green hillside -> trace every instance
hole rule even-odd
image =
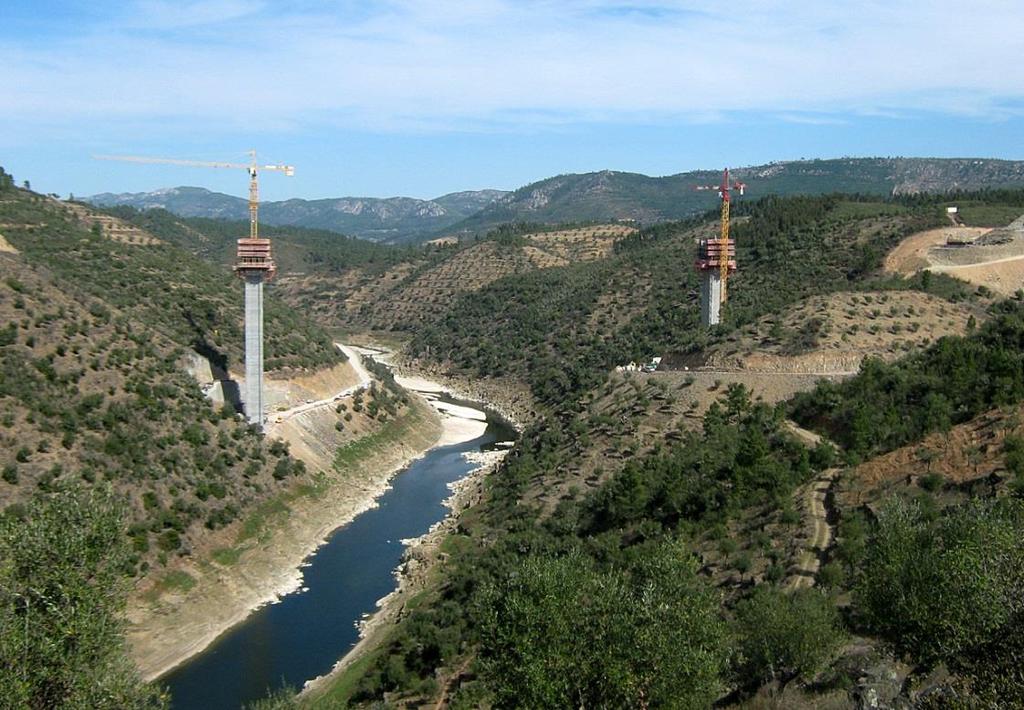
[[[326,230],[289,226],[260,225],[260,232],[265,237],[273,239],[273,256],[282,273],[312,271],[336,274],[343,270],[358,267],[382,269],[414,256],[418,250],[384,245]],[[106,207],[100,210],[143,229],[164,241],[191,252],[205,260],[230,268],[236,260],[236,239],[248,235],[249,221],[177,216],[166,210],[152,209],[141,211],[131,207]]]
[[[0,206],[0,222],[7,240],[18,249],[26,262],[48,268],[57,279],[150,326],[178,345],[198,351],[225,369],[242,369],[242,327],[241,287],[229,270],[196,257],[174,244],[131,245],[106,237],[98,227],[80,223],[60,202],[19,189],[9,193]],[[271,287],[265,298],[265,362],[268,370],[316,367],[339,361],[340,357],[327,335],[277,299]]]
[[[0,220],[6,240],[21,253],[0,252],[0,322],[5,323],[0,333],[0,506],[8,516],[21,516],[31,496],[76,487],[113,489],[126,510],[133,549],[123,571],[133,575],[160,568],[176,555],[186,555],[206,531],[225,526],[254,505],[304,477],[304,466],[287,455],[287,448],[268,443],[229,408],[214,408],[183,368],[190,345],[229,318],[217,309],[226,305],[221,280],[179,250],[161,246],[117,245],[66,219],[60,205],[27,191],[0,186]],[[146,276],[167,287],[167,276],[155,272],[173,262],[177,267],[173,277],[194,279],[192,292],[199,304],[185,303],[183,295],[146,289]],[[307,348],[303,333],[317,333],[310,326],[291,336]],[[284,360],[296,366],[317,361],[302,352],[302,359]],[[235,350],[224,348],[226,358]]]
[[[991,707],[1024,701],[1024,686],[1014,669],[1024,640],[1024,563],[1018,542],[1024,531],[1022,305],[1014,299],[989,306],[990,320],[966,337],[947,337],[891,366],[869,361],[859,375],[775,406],[754,400],[741,384],[717,389],[721,399],[700,418],[688,415],[694,373],[606,376],[607,363],[634,353],[727,344],[756,318],[829,290],[927,289],[951,301],[979,298],[974,290],[945,277],[893,281],[876,276],[883,256],[903,235],[942,223],[941,199],[914,196],[875,203],[830,196],[763,200],[746,207],[737,231],[742,271],[733,284],[726,327],[707,334],[694,327],[693,282],[686,276],[699,223],[670,225],[640,232],[607,261],[507,277],[458,302],[448,316],[411,342],[414,356],[447,358],[454,369],[480,377],[496,368],[531,383],[550,411],[531,426],[503,465],[482,484],[482,501],[464,511],[438,557],[438,571],[378,648],[309,705],[418,705],[443,698],[454,707],[678,706],[683,707],[858,707],[861,697],[879,697],[890,706]],[[836,536],[811,572],[802,568],[803,545],[810,545],[808,492],[824,484],[822,521]],[[1021,205],[1020,191],[971,197],[988,207]],[[788,415],[834,439],[811,444],[783,420]],[[610,319],[596,327],[595,312]]]
[[[886,204],[852,201],[840,196],[767,198],[738,207],[735,232],[740,270],[730,283],[730,297],[723,326],[710,333],[699,327],[698,276],[692,266],[697,235],[713,233],[716,224],[699,220],[651,227],[618,243],[615,255],[609,259],[507,277],[456,301],[442,320],[417,326],[408,349],[411,356],[432,359],[474,377],[508,375],[529,381],[540,401],[560,402],[593,386],[616,364],[647,360],[653,356],[692,351],[741,331],[759,318],[818,293],[878,287],[869,281],[887,251],[910,233],[942,224],[942,201],[932,198],[905,198]],[[947,289],[948,280],[934,279],[929,288]],[[914,288],[913,281],[886,287]]]

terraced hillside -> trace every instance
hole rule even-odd
[[[19,251],[26,262],[49,269],[55,278],[154,328],[177,345],[195,350],[212,361],[220,370],[240,369],[242,358],[242,326],[241,287],[228,269],[205,261],[137,226],[84,208],[18,189],[7,192],[0,206],[0,222],[8,225],[3,231],[7,240]],[[336,363],[341,359],[327,335],[275,297],[272,285],[265,299],[265,362],[268,370],[293,371]]]
[[[691,358],[665,364],[675,367],[687,363],[712,369],[763,372],[822,374],[832,373],[845,374],[856,372],[866,356],[892,360],[946,336],[966,334],[970,324],[983,322],[987,317],[986,307],[992,301],[976,296],[968,300],[952,300],[917,291],[894,291],[845,292],[809,298],[777,316],[767,316],[745,328],[735,336],[702,352],[700,363]]]
[[[353,269],[339,274],[309,274],[301,276],[285,276],[281,280],[283,290],[289,300],[317,315],[322,322],[333,323],[349,328],[368,328],[380,331],[411,331],[443,318],[459,296],[473,293],[502,278],[557,267],[600,260],[611,255],[615,242],[636,232],[631,225],[608,224],[564,229],[520,233],[514,230],[461,246],[441,246],[393,266],[379,274],[376,268]]]
[[[714,222],[695,221],[646,229],[620,242],[610,258],[510,276],[496,281],[479,292],[456,299],[444,321],[429,323],[418,329],[407,352],[411,358],[432,362],[476,378],[503,374],[528,380],[541,401],[563,402],[568,393],[592,388],[612,367],[633,361],[645,362],[654,356],[698,354],[708,346],[736,340],[768,314],[781,313],[808,298],[843,291],[874,290],[878,288],[925,289],[947,299],[963,287],[938,278],[924,287],[919,281],[889,284],[874,281],[885,254],[905,237],[944,219],[939,202],[905,201],[882,205],[834,197],[769,199],[740,208],[735,231],[740,269],[733,281],[724,326],[710,333],[698,326],[698,278],[692,267],[695,240],[716,230]]]

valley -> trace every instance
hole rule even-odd
[[[374,504],[402,494],[393,476],[415,459],[478,439],[486,423],[436,394],[444,387],[502,412],[523,430],[512,449],[458,456],[467,472],[442,523],[375,573],[392,589],[391,568],[400,564],[399,587],[366,623],[356,649],[298,697],[278,693],[272,707],[551,705],[649,702],[734,707],[853,707],[872,694],[888,703],[916,702],[931,693],[1019,692],[980,670],[998,643],[1015,643],[1019,609],[1007,600],[1020,589],[1011,574],[980,590],[949,577],[942,553],[913,547],[934,582],[918,587],[911,563],[893,556],[933,534],[980,566],[1014,553],[1004,545],[1019,531],[1021,370],[1019,360],[1022,280],[1014,271],[1024,199],[1018,190],[957,193],[966,227],[944,226],[948,195],[764,197],[735,207],[739,264],[721,327],[698,326],[694,243],[718,228],[712,217],[645,225],[619,222],[507,224],[466,240],[394,248],[303,229],[281,237],[282,270],[268,300],[268,424],[264,434],[245,426],[230,404],[240,382],[239,321],[224,263],[239,225],[65,204],[15,188],[0,197],[0,220],[8,245],[0,306],[9,324],[3,335],[4,517],[26,516],[39,495],[73,486],[112,487],[127,503],[133,590],[125,613],[131,657],[148,680],[207,647],[251,647],[245,634],[305,603],[303,561],[339,528],[356,531]],[[185,695],[237,672],[214,651],[166,677]],[[888,577],[911,590],[928,614],[884,618],[893,602]],[[943,606],[966,593],[985,603],[985,625],[977,628]],[[955,646],[937,644],[932,617],[962,633]],[[658,359],[652,372],[623,367]],[[550,675],[570,659],[578,672]],[[312,678],[289,669],[293,685]],[[909,181],[897,193],[932,184]]]

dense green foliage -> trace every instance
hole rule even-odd
[[[951,668],[966,679],[968,702],[963,703],[964,707],[1024,707],[1024,614],[1018,612],[1000,627],[984,642],[972,648],[951,662]]]
[[[110,494],[88,493],[67,489],[36,497],[20,516],[0,516],[0,697],[4,708],[21,709],[61,708],[118,710],[159,707],[165,704],[155,689],[142,684],[124,650],[122,613],[125,591],[123,568],[128,553],[124,519]]]
[[[813,678],[816,672],[826,666],[844,639],[839,616],[834,603],[822,592],[812,589],[804,589],[791,593],[767,586],[759,586],[750,597],[740,602],[736,608],[738,644],[740,656],[741,682],[758,684],[764,681],[786,679],[793,677]]]
[[[705,416],[702,432],[685,432],[680,442],[665,451],[628,465],[607,484],[597,490],[586,505],[582,518],[584,530],[591,534],[655,522],[673,529],[684,521],[720,520],[735,511],[767,499],[782,500],[794,486],[806,480],[811,471],[809,451],[780,430],[780,419],[774,410],[763,404],[751,405],[749,395],[741,385],[732,385],[723,401],[724,405],[714,404]]]
[[[560,708],[569,707],[657,707],[690,708],[706,706],[719,695],[728,649],[716,598],[696,576],[695,566],[682,547],[667,544],[642,557],[629,569],[598,570],[590,557],[574,551],[563,557],[533,557],[522,560],[502,581],[484,589],[478,599],[481,634],[480,666],[500,707]]]
[[[895,499],[882,511],[864,562],[862,577],[856,588],[856,601],[870,627],[925,662],[954,659],[963,652],[993,639],[996,633],[1024,610],[1024,509],[1019,502],[1001,503],[976,502],[948,512],[937,519],[930,519],[919,505]]]
[[[813,392],[797,395],[791,406],[792,417],[806,426],[822,429],[845,449],[854,461],[913,442],[932,432],[948,430],[952,425],[964,422],[995,406],[1015,403],[1024,399],[1024,306],[1015,302],[1005,302],[997,308],[997,314],[976,333],[966,338],[943,338],[926,350],[892,364],[871,360],[865,361],[858,376],[841,383],[822,382]]]

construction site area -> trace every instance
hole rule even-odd
[[[910,276],[922,270],[946,274],[978,286],[982,286],[1004,296],[1011,296],[1024,287],[1024,217],[1020,217],[1005,227],[992,229],[960,226],[952,226],[921,233],[905,241],[886,258],[885,268],[888,272],[905,276]]]

